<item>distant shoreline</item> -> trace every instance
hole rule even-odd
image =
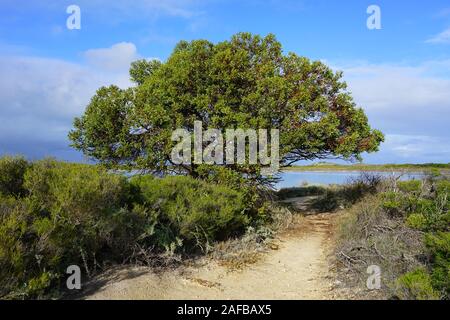
[[[332,164],[318,164],[298,166],[294,166],[282,169],[283,172],[292,172],[315,171],[370,171],[387,172],[396,171],[419,172],[435,170],[438,170],[442,173],[450,173],[450,163],[448,164],[385,164],[381,165],[359,164],[346,165]]]

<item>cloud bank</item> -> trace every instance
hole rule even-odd
[[[131,43],[120,43],[107,48],[89,50],[84,53],[85,62],[80,64],[72,63],[61,60],[22,56],[6,56],[0,57],[0,107],[0,154],[11,154],[20,153],[32,158],[40,158],[46,156],[54,156],[69,160],[80,160],[80,155],[68,147],[67,135],[72,126],[73,118],[82,114],[90,99],[101,86],[114,84],[124,88],[132,85],[129,80],[128,69],[131,62],[139,58],[135,45]]]
[[[448,162],[449,157],[450,143],[448,139],[450,135],[450,128],[448,124],[450,117],[450,60],[440,60],[438,61],[428,61],[417,65],[356,63],[352,65],[346,65],[336,68],[344,71],[344,77],[348,84],[348,88],[352,93],[355,100],[366,112],[373,127],[382,130],[386,135],[386,142],[382,146],[379,153],[364,157],[371,162]]]

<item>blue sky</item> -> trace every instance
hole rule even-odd
[[[247,31],[264,35],[270,32],[275,34],[286,52],[292,51],[310,58],[324,61],[335,69],[344,71],[344,76],[358,105],[364,108],[372,125],[385,133],[387,138],[379,153],[363,156],[368,163],[450,162],[450,5],[449,1],[363,0],[344,1],[332,0],[285,0],[240,0],[138,0],[132,1],[76,0],[66,1],[34,0],[26,1],[0,0],[0,150],[0,154],[20,153],[32,158],[51,156],[68,160],[81,160],[82,156],[68,146],[67,133],[70,129],[74,117],[81,115],[90,98],[101,85],[116,84],[123,87],[129,86],[128,67],[130,62],[139,58],[153,58],[166,59],[177,41],[203,38],[215,42],[227,39],[236,32]],[[370,30],[366,27],[367,7],[373,4],[381,8],[382,30]],[[73,3],[81,8],[81,30],[68,30],[66,8]]]

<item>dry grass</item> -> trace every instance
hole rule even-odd
[[[424,248],[422,240],[422,232],[406,227],[402,218],[392,217],[381,208],[381,199],[376,196],[367,196],[364,200],[355,205],[348,213],[341,218],[338,244],[336,250],[336,255],[339,273],[342,281],[360,292],[360,298],[375,294],[368,291],[366,283],[369,274],[365,273],[370,265],[378,265],[381,269],[382,288],[375,295],[384,298],[391,298],[394,294],[395,280],[401,275],[422,266],[426,257],[423,256]]]

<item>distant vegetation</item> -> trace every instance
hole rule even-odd
[[[414,164],[381,164],[377,165],[367,164],[355,164],[347,165],[343,164],[323,163],[317,163],[315,164],[289,167],[284,169],[286,171],[310,171],[319,170],[328,171],[326,170],[335,171],[403,171],[401,170],[410,171],[414,171],[418,172],[425,171],[437,170],[450,171],[450,163],[436,163]]]

